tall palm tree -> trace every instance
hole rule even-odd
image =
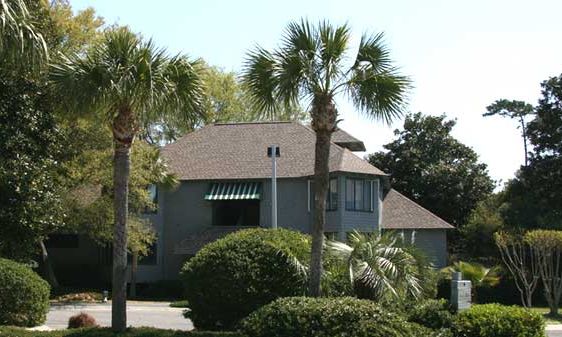
[[[311,125],[316,134],[314,178],[315,202],[310,276],[310,296],[319,296],[322,260],[323,233],[325,221],[325,203],[329,178],[328,158],[332,133],[337,130],[338,116],[336,101],[339,94],[347,95],[358,110],[368,117],[389,122],[396,117],[401,116],[406,92],[410,85],[409,79],[399,74],[391,61],[388,50],[383,42],[383,34],[365,35],[361,39],[357,53],[351,60],[350,64],[346,64],[350,47],[350,33],[348,25],[336,26],[324,22],[315,27],[305,20],[290,23],[284,33],[281,46],[271,52],[259,47],[249,53],[242,75],[243,84],[248,88],[255,106],[265,113],[274,115],[280,102],[286,106],[302,104],[308,106],[311,117]]]
[[[48,56],[46,43],[41,33],[36,28],[32,17],[24,0],[0,0],[0,64],[7,67],[18,66],[28,63],[34,66],[42,64],[46,60]],[[20,62],[23,60],[27,62]]]
[[[336,241],[328,241],[326,245],[328,253],[340,258],[348,264],[350,281],[361,297],[366,297],[378,301],[389,295],[397,299],[404,295],[416,298],[421,296],[423,289],[422,281],[424,264],[424,259],[415,252],[403,245],[400,237],[395,233],[386,233],[382,235],[378,233],[366,234],[354,232],[349,235],[349,244]]]
[[[155,47],[152,41],[145,42],[126,28],[119,28],[106,33],[105,37],[84,56],[72,56],[51,67],[50,79],[53,86],[67,101],[69,112],[86,112],[102,114],[110,126],[113,133],[114,145],[114,215],[115,222],[113,242],[112,327],[117,331],[123,331],[126,327],[126,293],[128,186],[130,163],[130,149],[141,125],[145,125],[146,121],[159,120],[168,116],[179,116],[188,120],[195,114],[199,114],[204,90],[200,72],[199,61],[190,61],[184,56],[169,57],[165,50]]]

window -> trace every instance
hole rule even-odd
[[[326,211],[336,211],[338,206],[338,178],[333,178],[329,180],[326,202]],[[310,196],[309,200],[308,209],[310,211],[314,204],[314,186],[313,182],[309,180],[308,183],[309,196]]]
[[[372,212],[373,210],[372,204],[373,188],[373,182],[368,180],[360,179],[346,178],[346,210],[353,211],[361,211]]]
[[[334,179],[330,179],[327,198],[326,206],[326,210],[329,211],[333,211],[337,210],[338,200],[338,181],[335,177]]]

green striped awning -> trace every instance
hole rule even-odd
[[[260,199],[261,186],[261,182],[224,182],[222,183],[212,183],[208,192],[205,196],[204,200],[241,200]]]

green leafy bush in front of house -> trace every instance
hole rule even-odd
[[[185,264],[182,273],[186,296],[191,310],[186,311],[186,317],[190,318],[197,328],[214,330],[221,329],[231,329],[243,318],[260,307],[280,297],[303,295],[307,287],[306,267],[310,252],[310,237],[301,233],[282,229],[273,230],[256,228],[238,231],[207,245]]]
[[[0,336],[4,337],[245,337],[237,332],[215,331],[187,331],[169,330],[150,328],[129,328],[124,332],[114,332],[109,328],[70,329],[50,331],[30,331],[19,328],[5,327],[0,327]]]
[[[309,337],[332,336],[363,337],[413,337],[432,336],[432,331],[416,324],[408,322],[400,316],[386,310],[372,301],[348,297],[332,298],[321,298],[291,297],[279,299],[258,309],[241,322],[241,331],[248,337],[283,337],[292,336]]]
[[[410,310],[408,310],[407,317],[408,321],[413,322],[432,329],[450,328],[453,318],[453,316],[450,305],[445,299],[429,299],[412,305]]]
[[[47,282],[40,277],[29,267],[19,263],[6,259],[0,258],[0,325],[7,325],[24,326],[28,327],[42,324],[46,319],[46,315],[49,308],[49,298],[50,288]]]
[[[463,311],[456,315],[451,328],[453,336],[464,337],[544,337],[544,321],[540,314],[531,311],[520,307],[512,306],[505,306],[497,304],[486,304],[482,305],[474,305],[470,309]]]

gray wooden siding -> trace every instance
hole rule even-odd
[[[341,218],[341,227],[340,231],[345,232],[350,232],[354,230],[361,232],[373,232],[378,231],[380,222],[379,220],[380,216],[382,203],[379,202],[380,198],[379,180],[371,177],[367,180],[374,180],[373,195],[371,202],[373,206],[373,212],[346,210],[345,206],[346,192],[345,190],[347,177],[341,177],[340,188],[341,186],[340,201],[341,199],[340,208],[342,213]]]
[[[415,234],[414,245],[424,252],[436,268],[442,268],[448,265],[446,230],[442,229],[416,229]],[[413,230],[396,230],[404,233],[404,239],[411,244]]]
[[[204,195],[208,190],[209,182],[205,181],[183,181],[174,191],[168,191],[164,193],[164,206],[163,219],[164,223],[162,236],[164,241],[163,253],[164,279],[173,279],[177,278],[182,265],[187,257],[182,255],[178,255],[174,254],[174,247],[190,233],[197,232],[212,224],[212,207],[209,201],[204,200]]]

